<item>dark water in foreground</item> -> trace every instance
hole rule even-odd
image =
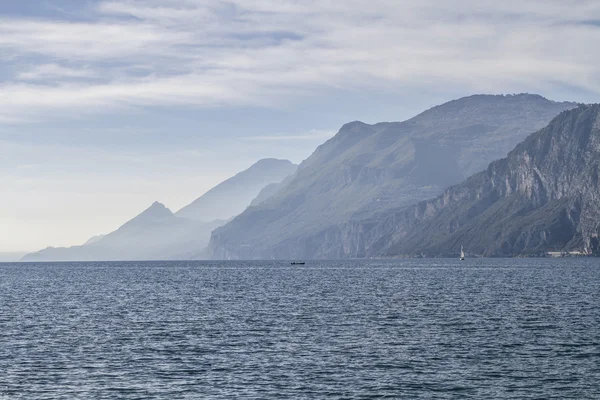
[[[471,260],[461,263],[454,260],[312,262],[295,268],[284,262],[238,262],[216,263],[190,262],[55,264],[0,264],[0,399],[54,399],[63,398],[118,399],[351,398],[506,398],[600,399],[600,259],[531,260]]]

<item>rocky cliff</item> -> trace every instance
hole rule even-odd
[[[471,255],[495,256],[540,255],[548,251],[579,251],[599,254],[600,213],[600,105],[590,105],[563,112],[545,128],[533,134],[511,151],[506,158],[491,163],[486,170],[447,190],[439,197],[370,220],[349,222],[328,233],[339,236],[339,240],[344,243],[343,255],[366,256],[457,256],[462,244]]]
[[[386,222],[389,212],[440,194],[444,189],[485,168],[490,162],[503,156],[530,133],[540,129],[562,111],[574,107],[573,103],[557,103],[536,95],[523,94],[506,96],[477,95],[453,101],[431,109],[405,122],[369,125],[360,122],[346,123],[335,137],[322,145],[301,165],[291,181],[266,200],[248,209],[223,227],[214,231],[209,246],[210,255],[214,258],[251,259],[292,258],[332,258],[369,256],[374,243],[386,233]]]

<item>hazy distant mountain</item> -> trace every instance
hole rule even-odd
[[[387,232],[366,251],[367,255],[383,255],[388,256],[424,254],[430,256],[457,254],[462,243],[469,253],[490,256],[537,255],[547,251],[569,251],[586,249],[598,254],[600,245],[600,105],[579,107],[561,114],[545,128],[533,134],[509,153],[507,158],[491,163],[486,170],[451,188],[435,199],[423,202],[388,217],[379,229]],[[373,227],[355,226],[369,237]]]
[[[172,259],[186,259],[203,249],[209,240],[211,231],[226,221],[202,222],[178,217],[162,204],[155,202],[152,206],[113,232],[98,239],[92,240],[83,245],[66,248],[48,248],[38,252],[26,255],[23,261],[89,261],[112,260],[149,260]]]
[[[0,252],[0,262],[15,262],[20,260],[25,254],[26,253],[10,252]]]
[[[244,212],[229,223],[213,232],[208,252],[215,258],[335,258],[365,255],[358,250],[363,247],[361,235],[354,232],[354,237],[345,237],[341,226],[356,221],[372,221],[387,210],[393,210],[437,195],[446,188],[485,168],[490,162],[503,156],[530,133],[541,128],[562,111],[577,106],[572,103],[557,103],[536,95],[523,94],[504,96],[478,95],[456,100],[433,108],[405,122],[368,125],[357,121],[344,125],[336,136],[322,145],[301,165],[292,180],[271,197]]]
[[[286,160],[265,159],[259,161],[246,170],[223,182],[192,203],[175,214],[158,202],[110,234],[94,236],[83,245],[66,248],[49,248],[24,256],[23,261],[70,261],[128,260],[187,259],[201,257],[210,238],[211,231],[245,209],[266,185],[277,184],[296,171],[297,166]],[[262,192],[262,196],[268,196],[268,192]]]
[[[89,240],[84,243],[85,245],[94,243],[100,240],[106,236],[107,235],[98,235],[91,237]]]
[[[258,195],[254,198],[250,204],[250,206],[255,206],[261,203],[277,193],[293,180],[294,176],[293,174],[287,177],[279,183],[273,183],[268,185],[261,190]]]
[[[203,221],[211,221],[217,219],[229,219],[244,211],[267,185],[278,183],[296,171],[298,166],[287,160],[269,159],[262,159],[244,171],[218,185],[187,206],[177,212],[176,216]]]

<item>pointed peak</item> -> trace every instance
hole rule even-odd
[[[135,217],[123,225],[119,230],[128,228],[133,227],[143,226],[147,223],[151,223],[155,221],[160,221],[174,217],[173,213],[165,206],[161,203],[155,201],[151,206]]]
[[[166,207],[165,205],[157,201],[155,201],[150,207],[150,209],[155,208],[165,209]]]
[[[157,201],[155,201],[152,205],[140,214],[139,216],[149,216],[154,217],[171,216],[172,212],[163,204]]]

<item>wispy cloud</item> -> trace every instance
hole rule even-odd
[[[92,70],[88,68],[71,68],[55,64],[40,64],[42,65],[37,65],[26,71],[18,73],[17,80],[34,81],[53,81],[66,79],[83,78],[92,78],[98,75]]]
[[[448,93],[532,91],[551,94],[556,87],[600,97],[600,54],[594,48],[600,40],[600,3],[596,0],[546,1],[498,0],[344,0],[101,0],[73,2],[60,11],[61,0],[48,0],[53,12],[36,11],[36,16],[0,16],[0,177],[4,191],[0,197],[0,237],[0,249],[27,248],[80,243],[93,234],[109,231],[157,199],[176,209],[222,180],[263,157],[284,157],[299,162],[335,131],[306,129],[332,127],[355,118],[397,117],[407,103],[435,101],[414,98],[422,92],[446,100]],[[346,112],[345,95],[364,102]],[[402,105],[394,103],[401,97],[409,98]],[[388,111],[371,112],[384,104]]]
[[[524,87],[543,91],[556,85],[567,85],[600,94],[599,53],[590,50],[600,39],[600,28],[588,21],[600,20],[600,7],[596,0],[578,0],[576,6],[563,1],[530,2],[469,0],[443,3],[431,0],[399,2],[388,0],[351,0],[343,2],[240,0],[229,1],[211,0],[114,0],[100,2],[90,10],[91,22],[18,18],[0,19],[0,49],[8,60],[36,60],[0,85],[0,119],[26,120],[65,110],[101,112],[124,107],[186,105],[200,107],[251,105],[275,107],[296,96],[312,96],[330,88],[361,90],[401,91],[409,88],[450,86],[467,88],[474,91],[508,91]]]
[[[24,54],[36,54],[66,60],[88,60],[129,58],[139,55],[160,54],[160,48],[173,44],[184,44],[188,38],[188,33],[161,29],[151,24],[137,22],[107,21],[100,19],[96,22],[91,23],[62,21],[50,21],[38,19],[2,19],[0,23],[0,47],[15,55]]]

